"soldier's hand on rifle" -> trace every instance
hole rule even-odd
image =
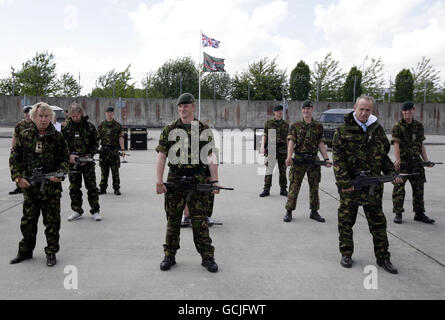
[[[351,187],[346,189],[342,189],[342,192],[346,192],[347,193],[355,191],[354,190],[354,186]]]
[[[62,181],[63,180],[59,178],[51,177],[49,180],[53,182],[58,183]]]
[[[287,167],[291,167],[293,165],[293,161],[291,157],[287,157],[285,163]]]
[[[327,160],[326,161],[326,166],[327,168],[331,168],[333,164],[332,163],[331,161]]]
[[[403,179],[399,177],[398,177],[394,179],[393,182],[395,184],[399,184],[403,183]]]
[[[70,162],[72,164],[76,164],[76,159],[80,157],[77,155],[70,155],[69,163]]]
[[[215,194],[219,194],[220,192],[220,190],[213,190],[212,193]],[[214,186],[221,187],[223,187],[217,183],[213,183],[212,185]]]
[[[16,182],[19,187],[21,188],[25,188],[25,189],[30,187],[30,183],[25,179],[20,177],[18,178],[16,178]]]
[[[401,164],[400,160],[395,160],[394,163],[395,171],[398,171],[396,172],[400,171]]]
[[[123,149],[121,152],[123,158],[125,158],[126,153],[125,152]]]
[[[167,193],[167,189],[165,185],[161,182],[162,183],[156,183],[156,190],[157,194]]]

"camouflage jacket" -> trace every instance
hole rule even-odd
[[[65,127],[62,128],[62,133],[67,143],[70,154],[77,153],[82,156],[88,156],[92,157],[97,152],[99,145],[99,140],[97,131],[95,127],[92,123],[88,121],[88,117],[84,116],[79,123],[76,123],[70,119]]]
[[[275,143],[277,147],[276,150],[277,153],[282,153],[287,154],[287,134],[289,129],[289,125],[288,121],[271,119],[271,120],[267,121],[264,127],[264,135],[266,138],[265,142],[265,146],[264,146],[266,154],[268,149],[269,144]],[[275,140],[269,137],[270,135],[268,130],[275,129]]]
[[[42,171],[46,173],[60,171],[67,171],[69,167],[68,163],[69,155],[66,143],[62,134],[57,131],[51,123],[44,136],[40,136],[34,123],[32,123],[30,127],[19,134],[15,146],[12,148],[9,160],[11,179],[14,180],[18,177],[24,178],[31,175],[33,169],[42,167]],[[62,190],[61,183],[50,182],[45,184],[45,193],[48,194],[60,193]]]
[[[101,146],[107,146],[116,147],[120,149],[119,138],[124,136],[123,128],[122,125],[113,119],[112,121],[103,121],[98,127],[98,134]]]
[[[295,144],[294,151],[297,153],[312,153],[314,156],[317,155],[319,149],[318,146],[323,140],[323,127],[321,123],[313,119],[308,125],[304,120],[300,120],[291,125],[288,134],[287,139],[292,140]]]
[[[401,159],[420,156],[422,152],[422,145],[424,140],[425,140],[423,123],[415,120],[409,125],[403,118],[395,124],[392,130],[392,136],[391,143],[398,142],[400,146],[400,155]]]
[[[32,121],[28,122],[25,121],[27,120],[21,120],[23,121],[18,122],[15,127],[14,132],[14,137],[18,138],[19,134],[24,130],[29,128],[31,125]]]
[[[193,124],[188,126],[182,123],[181,118],[164,127],[161,133],[158,146],[154,149],[158,152],[166,154],[169,159],[168,165],[171,169],[173,167],[176,169],[201,169],[204,174],[207,164],[202,162],[200,157],[201,151],[206,152],[207,156],[211,154],[214,147],[214,142],[213,135],[208,125],[205,124],[195,119],[192,123]],[[196,150],[191,151],[197,141],[200,143],[196,145]],[[198,130],[192,130],[195,125]],[[183,145],[177,142],[182,141]],[[181,149],[187,152],[180,152]]]
[[[390,148],[390,144],[383,128],[378,122],[375,122],[367,128],[366,132],[358,125],[353,117],[353,113],[345,114],[345,123],[335,130],[333,141],[333,149],[334,171],[338,187],[345,189],[352,187],[351,180],[361,171],[370,171],[371,175],[378,175],[382,172],[385,174],[391,174],[395,172],[393,164],[388,155]]]

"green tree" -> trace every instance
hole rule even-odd
[[[414,94],[414,80],[411,72],[407,69],[403,69],[397,74],[395,82],[395,91],[394,96],[395,102],[400,102],[409,101],[413,100]]]
[[[440,71],[435,70],[431,64],[431,60],[423,56],[421,61],[416,65],[416,68],[412,68],[411,71],[414,81],[414,98],[415,102],[424,102],[426,99],[426,102],[438,102],[439,97],[436,92],[439,91],[440,85]]]
[[[43,53],[36,53],[36,56],[22,64],[22,68],[16,72],[14,68],[12,68],[12,75],[17,83],[20,84],[16,87],[20,90],[18,93],[19,95],[38,96],[51,96],[58,90],[57,82],[56,65],[54,55],[51,53],[45,52]]]
[[[354,100],[362,94],[362,75],[361,71],[357,69],[357,67],[353,66],[349,72],[345,82],[342,88],[343,94],[343,101],[347,101],[354,102],[356,101]]]
[[[4,95],[17,96],[20,94],[21,89],[20,87],[20,83],[17,83],[14,77],[8,77],[10,78],[0,79],[0,95]]]
[[[230,75],[224,72],[214,72],[206,74],[202,77],[201,84],[201,99],[215,99],[219,100],[230,99],[231,95],[231,85],[232,81]]]
[[[73,97],[79,96],[82,87],[80,86],[72,74],[68,73],[65,73],[61,75],[60,79],[58,79],[57,87],[57,91],[55,93],[56,96],[60,96]]]
[[[339,62],[334,59],[330,51],[321,62],[315,62],[313,71],[311,73],[311,89],[310,96],[312,100],[321,101],[337,101],[341,100],[341,89],[345,75],[340,69]]]
[[[311,74],[309,66],[305,62],[301,60],[297,65],[292,71],[290,77],[290,85],[289,90],[291,99],[299,101],[307,100],[308,99],[311,88],[310,78]]]
[[[170,60],[162,65],[156,72],[145,79],[142,80],[143,87],[149,89],[149,94],[151,97],[162,98],[176,98],[182,93],[187,92],[192,93],[196,98],[198,95],[198,69],[191,57],[185,57],[183,58],[179,58],[175,60]]]
[[[285,70],[278,69],[276,58],[270,61],[267,57],[248,65],[250,66],[240,74],[235,75],[233,82],[233,99],[247,99],[249,89],[250,87],[250,100],[261,100],[265,101],[276,100],[281,100],[283,96],[283,83],[285,86],[285,97],[287,94],[287,88]]]
[[[384,66],[381,57],[377,59],[366,56],[362,64],[359,69],[362,73],[362,87],[363,93],[371,96],[379,100],[383,99],[383,94],[385,83],[383,70]]]
[[[92,91],[91,96],[96,97],[103,97],[110,98],[115,97],[130,98],[135,97],[136,93],[135,82],[131,82],[132,79],[130,69],[131,65],[130,63],[124,71],[118,72],[113,69],[105,74],[100,76],[96,82],[96,87]]]

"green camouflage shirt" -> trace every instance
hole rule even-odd
[[[28,122],[25,121],[27,120],[21,120],[23,121],[18,122],[15,127],[14,132],[14,137],[18,138],[19,134],[24,130],[29,128],[31,125],[32,121]]]
[[[112,121],[103,121],[98,127],[98,133],[100,142],[102,146],[107,146],[116,147],[120,149],[119,138],[124,136],[123,126],[113,119]]]
[[[93,157],[97,152],[99,145],[99,139],[97,131],[95,127],[92,123],[88,121],[88,117],[82,117],[80,123],[76,123],[70,119],[65,127],[62,128],[62,133],[67,143],[70,154],[77,153],[81,156],[87,156]]]
[[[39,135],[35,125],[32,121],[31,127],[19,133],[15,146],[12,148],[9,160],[11,179],[14,180],[18,177],[24,178],[31,175],[33,169],[40,168],[46,173],[60,171],[67,171],[69,167],[68,163],[69,155],[66,143],[62,134],[58,132],[52,124],[49,125],[45,135]],[[61,192],[61,183],[50,182],[45,184],[46,192],[52,194]]]
[[[287,154],[287,136],[289,128],[289,124],[288,121],[271,119],[265,123],[264,130],[264,135],[266,138],[265,145],[264,147],[267,154],[269,142],[270,144],[275,143],[276,145],[276,153],[282,153]],[[275,136],[276,142],[269,138],[269,130],[276,129]]]
[[[414,120],[410,125],[403,119],[395,124],[392,130],[392,136],[391,143],[398,142],[400,146],[400,155],[401,159],[406,158],[420,156],[422,152],[422,144],[425,139],[424,132],[424,127],[422,123],[418,121]]]
[[[291,125],[288,134],[287,139],[292,140],[295,144],[294,151],[297,153],[311,153],[315,155],[317,154],[319,149],[318,147],[320,143],[324,141],[323,138],[323,127],[321,123],[315,120],[312,120],[311,123],[307,123],[303,120],[300,120]]]
[[[176,150],[177,163],[172,163],[172,159],[169,158],[168,166],[180,169],[205,168],[206,163],[202,163],[200,155],[202,150],[208,155],[212,154],[212,148],[214,148],[214,142],[213,135],[208,125],[205,124],[195,119],[192,123],[192,125],[195,121],[199,123],[199,130],[194,131],[192,137],[192,130],[191,125],[186,125],[182,123],[181,119],[179,119],[164,127],[161,133],[158,146],[154,149],[158,152],[161,152],[169,156],[169,152],[172,147],[175,152]],[[187,151],[185,159],[180,159],[180,149],[181,143],[179,143],[181,136],[183,139],[184,147]],[[193,141],[200,141],[194,153],[191,148],[195,145],[191,143],[193,138]],[[206,134],[202,137],[201,136],[204,130]],[[201,141],[200,137],[202,138],[206,141]],[[181,129],[177,131],[174,129]]]
[[[345,114],[345,123],[335,130],[333,141],[333,149],[334,171],[338,186],[344,189],[348,189],[352,186],[351,181],[360,171],[370,171],[372,175],[378,175],[382,172],[385,174],[391,174],[395,172],[393,163],[388,155],[390,148],[390,144],[383,128],[378,122],[375,122],[367,128],[366,132],[359,126],[353,117],[353,113]]]

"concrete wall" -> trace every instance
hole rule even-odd
[[[40,101],[45,101],[51,105],[55,105],[65,109],[74,101],[81,103],[92,122],[98,124],[105,119],[104,110],[109,106],[115,107],[115,119],[126,125],[141,125],[149,127],[162,127],[177,118],[176,99],[120,99],[98,98],[81,97],[77,98],[43,97],[27,97],[25,102],[23,97],[0,96],[0,125],[7,126],[14,125],[23,118],[22,108],[23,104],[31,105]],[[280,102],[268,101],[247,101],[201,100],[201,120],[207,121],[218,129],[229,128],[237,128],[241,129],[250,128],[262,128],[265,122],[273,116],[273,106]],[[440,116],[441,112],[445,114],[445,104],[416,104],[416,111],[415,118],[424,123],[426,134],[445,134],[445,122]],[[385,128],[389,133],[394,123],[400,119],[400,103],[379,103],[374,113],[379,117],[379,121]],[[322,111],[335,108],[351,108],[353,103],[339,102],[315,102],[314,107],[314,118],[318,120]],[[291,122],[301,119],[300,102],[291,101],[289,105],[288,115]]]

